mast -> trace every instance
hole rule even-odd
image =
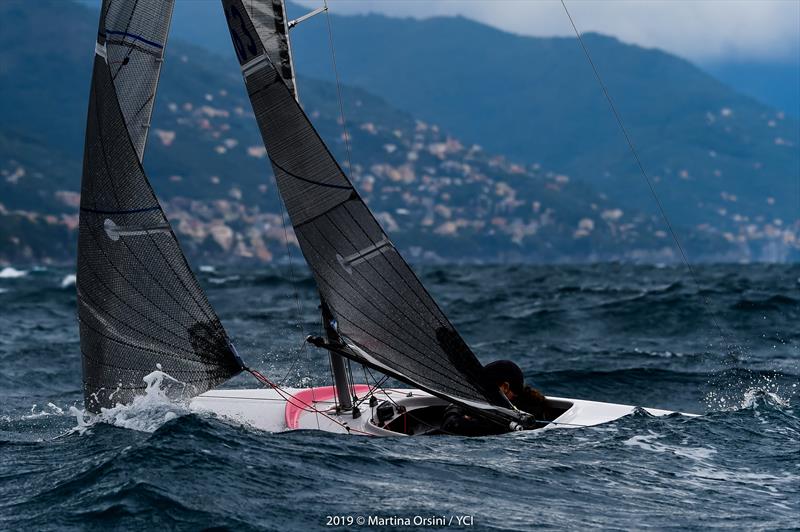
[[[341,411],[353,410],[354,416],[356,415],[350,395],[351,385],[349,381],[345,358],[331,350],[329,352],[331,368],[333,373],[334,384]],[[320,295],[322,317],[328,345],[344,347],[344,343],[338,333],[336,321],[328,306],[325,302],[324,298]]]
[[[335,323],[336,344],[311,337],[310,342],[450,401],[464,405],[500,422],[516,422],[523,418],[496,386],[487,380],[481,363],[461,337],[403,258],[326,145],[298,102],[285,76],[286,70],[271,44],[280,31],[264,35],[260,26],[257,32],[242,0],[221,0],[246,87],[279,190],[285,204],[301,250],[312,272],[323,301]],[[275,2],[265,1],[260,6],[275,6]]]
[[[291,46],[290,29],[310,18],[327,10],[326,5],[296,19],[289,21],[286,12],[286,6],[284,0],[263,0],[254,2],[242,2],[242,6],[252,21],[255,31],[267,57],[276,68],[281,78],[299,104],[299,98]],[[345,359],[339,354],[329,351],[331,369],[340,407],[343,411],[352,410],[351,390]],[[320,303],[326,335],[329,343],[337,345],[342,343],[335,326],[335,319],[321,294]],[[243,35],[233,41],[238,54],[251,52],[251,40],[249,35]],[[237,21],[242,14],[236,5],[231,5],[226,10],[226,16]]]

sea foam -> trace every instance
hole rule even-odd
[[[106,423],[117,427],[151,433],[155,431],[168,421],[189,413],[187,405],[168,396],[168,390],[176,384],[183,387],[183,383],[162,372],[160,368],[142,378],[146,385],[145,393],[137,397],[129,404],[119,405],[109,408],[103,408],[99,414],[93,414],[85,410],[74,407],[70,407],[70,413],[76,417],[77,425],[70,431],[84,434],[95,425],[99,423]]]
[[[22,270],[18,270],[12,267],[4,267],[0,272],[0,279],[13,279],[23,277],[27,275],[29,271]]]

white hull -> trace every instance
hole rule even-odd
[[[332,387],[309,389],[230,389],[212,390],[193,399],[191,403],[192,410],[212,413],[234,422],[273,432],[302,429],[324,430],[329,432],[379,436],[418,435],[434,428],[448,402],[420,390],[412,389],[382,389],[374,392],[375,402],[365,401],[359,405],[360,415],[354,419],[352,412],[336,413]],[[553,419],[543,430],[558,428],[580,428],[610,422],[632,413],[637,409],[633,406],[548,396],[548,405],[552,407]],[[651,415],[660,416],[676,413],[665,410],[644,408]],[[356,391],[359,397],[367,395],[367,385],[359,385]],[[381,404],[385,405],[380,416],[378,410]]]

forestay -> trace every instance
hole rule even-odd
[[[133,126],[152,104],[171,10],[172,1],[142,0],[127,2],[106,0],[102,6],[89,104],[81,195],[77,276],[78,311],[86,408],[94,412],[118,403],[126,403],[146,388],[142,378],[159,368],[182,383],[180,392],[189,395],[200,394],[239,372],[242,366],[219,320],[194,277],[140,163],[147,131]],[[119,4],[127,6],[127,20]],[[159,53],[141,52],[145,48]],[[123,57],[137,57],[126,62]],[[140,74],[150,79],[136,79]]]
[[[497,387],[484,382],[481,364],[450,323],[393,245],[323,142],[287,86],[262,42],[241,0],[223,0],[223,6],[255,115],[283,198],[303,253],[313,273],[321,295],[338,323],[338,332],[350,347],[343,354],[433,393],[475,407],[500,412],[505,417],[515,417],[508,402]]]

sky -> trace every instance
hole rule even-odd
[[[742,61],[788,62],[800,60],[800,0],[566,0],[566,4],[580,31],[594,31],[615,36],[624,42],[663,49],[699,63]],[[340,14],[379,13],[394,16],[428,17],[433,16],[461,15],[517,34],[539,36],[567,36],[574,34],[559,0],[328,0],[332,11]],[[300,4],[313,8],[322,4],[322,0],[298,0]]]

